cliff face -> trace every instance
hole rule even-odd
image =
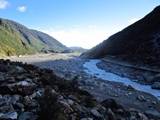
[[[119,56],[125,56],[132,59],[133,58],[138,58],[139,60],[143,60],[156,61],[160,60],[160,6],[157,6],[152,12],[147,15],[142,19],[131,25],[119,32],[113,35],[106,40],[87,52],[81,55],[82,57],[93,58],[101,58],[108,55]]]

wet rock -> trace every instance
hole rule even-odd
[[[160,82],[154,82],[151,87],[153,88],[151,89],[160,89]]]

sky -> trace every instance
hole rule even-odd
[[[65,45],[69,47],[74,46],[79,46],[85,48],[91,48],[98,44],[109,37],[111,35],[123,29],[129,25],[142,18],[157,6],[160,4],[160,0],[0,0],[0,17],[13,20],[18,22],[26,26],[31,29],[35,29],[46,33],[52,36]]]

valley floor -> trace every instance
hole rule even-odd
[[[160,117],[160,101],[158,100],[153,96],[149,94],[135,90],[130,86],[126,86],[123,84],[115,82],[104,80],[101,79],[96,77],[96,75],[91,75],[86,73],[83,65],[89,60],[77,58],[75,54],[44,54],[46,55],[41,54],[39,55],[13,57],[8,58],[13,61],[18,61],[25,62],[31,64],[33,64],[42,68],[46,68],[54,70],[54,72],[58,75],[67,79],[79,80],[80,88],[86,90],[96,97],[96,99],[100,101],[104,100],[108,98],[112,98],[116,100],[117,102],[121,104],[126,108],[130,109],[137,110],[158,116]]]

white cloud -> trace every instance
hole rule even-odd
[[[27,6],[20,6],[16,9],[20,12],[26,12],[27,8]]]
[[[94,25],[90,25],[86,27],[76,26],[73,27],[68,29],[53,29],[53,28],[45,30],[40,30],[42,31],[46,33],[47,33],[55,38],[62,43],[69,47],[74,46],[79,46],[85,48],[91,48],[98,44],[104,40],[115,32],[115,30],[112,31],[112,29],[108,29],[108,30],[98,27]]]
[[[9,6],[9,2],[6,0],[0,0],[0,9],[5,9]]]

